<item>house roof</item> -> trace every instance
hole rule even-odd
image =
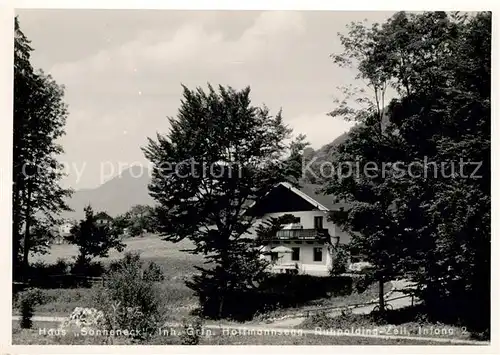
[[[347,209],[350,205],[346,203],[335,203],[335,198],[333,195],[325,194],[321,192],[322,186],[315,184],[309,184],[303,183],[297,188],[292,187],[289,183],[282,183],[280,184],[290,189],[302,197],[306,199],[311,203],[317,205],[319,209],[332,211],[334,210],[338,210],[342,208]]]

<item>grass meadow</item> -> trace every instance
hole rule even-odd
[[[202,256],[190,254],[183,250],[191,248],[190,242],[171,243],[162,240],[157,236],[151,235],[141,238],[133,238],[126,240],[126,250],[121,253],[112,250],[108,258],[98,260],[105,264],[122,257],[127,252],[138,252],[145,263],[153,261],[162,267],[165,278],[161,284],[162,294],[168,307],[168,322],[182,322],[198,304],[194,293],[185,284],[185,279],[196,272],[195,266],[203,266],[204,262]],[[313,335],[291,336],[228,335],[212,332],[208,337],[200,336],[200,345],[335,345],[416,345],[433,344],[433,342],[401,339],[378,339],[354,337]],[[42,289],[44,302],[36,307],[34,315],[47,316],[67,316],[77,307],[95,307],[92,287],[82,288],[66,288]],[[57,328],[57,323],[43,322],[34,322],[32,329],[20,329],[18,321],[13,321],[12,344],[36,344],[41,345],[64,344],[106,344],[106,338],[86,337],[75,337],[70,334],[63,336],[50,336],[39,334],[39,329]],[[360,294],[356,292],[343,296],[335,296],[310,301],[302,307],[318,306],[341,306],[370,300],[377,295],[377,285],[371,285],[366,291]],[[54,245],[48,254],[33,257],[32,262],[56,263],[58,259],[72,260],[78,253],[77,248],[71,245]],[[254,320],[247,322],[248,325],[261,323],[269,316],[277,316],[298,311],[303,307],[296,308],[280,309],[257,316]],[[180,344],[179,337],[160,337],[153,338],[148,344],[152,345],[171,344]],[[115,345],[130,343],[125,339],[116,339]],[[384,285],[387,292],[392,287],[391,282]],[[14,304],[14,314],[19,313]],[[310,328],[305,323],[299,327]],[[315,320],[311,325],[317,326]]]
[[[196,299],[192,291],[185,284],[184,279],[196,271],[195,266],[203,266],[204,262],[203,257],[187,253],[182,250],[193,247],[189,241],[174,243],[161,240],[158,236],[152,235],[141,238],[130,238],[125,241],[126,247],[124,251],[120,253],[114,250],[110,252],[108,258],[97,258],[96,261],[100,261],[105,264],[123,257],[126,252],[138,252],[145,264],[152,261],[161,266],[164,273],[165,279],[161,285],[166,302],[171,307],[173,320],[188,313],[188,309],[196,306]],[[47,316],[67,316],[77,307],[92,307],[92,288],[65,288],[43,289],[44,303],[36,307],[35,314]],[[32,263],[41,262],[48,264],[56,263],[60,258],[71,262],[78,255],[78,249],[73,245],[62,244],[53,246],[48,254],[34,256],[31,260]],[[17,313],[16,308],[13,313]]]

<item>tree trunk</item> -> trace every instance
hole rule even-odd
[[[25,229],[24,238],[23,255],[23,259],[22,263],[23,267],[23,274],[26,279],[28,277],[29,267],[29,260],[30,238],[31,216],[31,185],[32,183],[30,179],[27,184],[26,212],[25,219]]]
[[[20,260],[21,240],[21,222],[22,196],[23,190],[21,190],[19,178],[16,177],[16,181],[13,186],[13,199],[12,210],[13,214],[12,225],[12,255],[13,275],[13,279],[16,280],[19,278],[20,274],[21,258]]]
[[[379,286],[379,305],[380,311],[381,313],[385,311],[385,307],[384,292],[384,282],[383,278],[379,278],[378,282]]]
[[[227,295],[228,287],[228,274],[227,270],[229,269],[229,237],[227,237],[221,251],[221,271],[219,281],[220,282],[219,289],[220,294],[219,295],[219,306],[218,315],[219,319],[222,319],[224,315],[224,311],[225,299]]]

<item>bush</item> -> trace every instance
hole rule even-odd
[[[324,329],[351,329],[351,327],[358,328],[371,328],[375,324],[372,318],[372,316],[368,315],[355,314],[351,313],[344,314],[334,317],[329,316],[324,313],[321,313],[310,316],[300,325],[305,329],[313,329],[318,327]]]
[[[147,269],[144,271],[144,275],[143,276],[145,280],[153,282],[160,282],[164,280],[164,275],[161,266],[151,261],[148,265]]]
[[[124,258],[112,264],[109,269],[108,280],[104,287],[97,287],[95,296],[97,304],[101,305],[101,309],[105,315],[107,325],[112,329],[141,329],[141,333],[133,337],[143,340],[152,336],[157,328],[163,324],[164,316],[164,310],[160,292],[157,284],[149,279],[144,277],[143,265],[138,254],[127,253]]]
[[[20,300],[21,321],[20,324],[21,328],[28,329],[32,327],[32,321],[31,319],[34,313],[35,306],[43,303],[43,295],[40,290],[36,289],[29,289],[21,295]]]
[[[29,284],[34,287],[44,288],[79,287],[86,287],[90,286],[90,283],[79,275],[98,277],[102,275],[105,270],[101,262],[91,262],[90,264],[83,266],[79,263],[73,263],[64,259],[60,258],[53,264],[47,264],[43,262],[37,262],[31,265],[30,266],[28,272]]]
[[[180,340],[182,345],[198,345],[200,340],[200,336],[202,333],[202,319],[198,317],[194,317],[190,319],[184,319],[182,323],[183,323],[183,331],[180,336]]]
[[[226,293],[224,300],[224,312],[223,317],[241,321],[252,319],[256,313],[268,312],[283,307],[297,307],[315,299],[341,295],[346,295],[352,293],[352,279],[349,277],[322,277],[307,275],[276,274],[270,276],[254,288],[243,290],[237,290]],[[218,300],[219,294],[219,289],[215,283],[211,288],[207,286],[201,298],[201,314],[206,317],[211,318],[217,318],[219,304]]]
[[[53,288],[58,287],[62,280],[66,280],[65,275],[69,275],[71,266],[71,263],[63,259],[59,258],[55,264],[47,264],[43,262],[39,261],[30,265],[27,276],[29,280],[29,283],[31,286],[43,288]]]
[[[50,271],[54,274],[67,274],[71,272],[72,264],[73,263],[66,261],[68,260],[59,257],[54,265],[53,263],[52,270],[47,270]]]
[[[355,277],[354,282],[354,287],[358,293],[362,293],[372,284],[376,281],[373,273],[371,270],[365,269],[360,274]]]
[[[349,259],[349,253],[346,246],[342,245],[338,245],[334,250],[332,257],[332,263],[329,270],[329,275],[334,276],[339,275],[346,272]]]

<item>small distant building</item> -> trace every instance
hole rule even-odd
[[[113,218],[110,216],[105,212],[100,212],[95,215],[96,224],[99,225],[109,225],[113,222]]]
[[[64,222],[55,229],[54,234],[54,239],[53,243],[58,245],[63,244],[66,242],[66,238],[71,234],[71,229],[72,229],[74,225],[72,222],[67,221],[65,222]]]
[[[73,224],[69,222],[66,222],[59,226],[59,233],[65,235],[69,235],[71,232],[72,227],[73,229]]]

